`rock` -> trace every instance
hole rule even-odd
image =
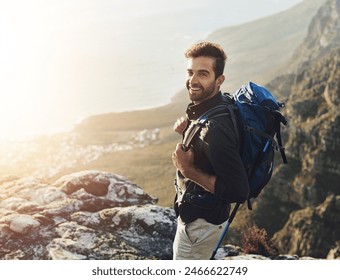
[[[264,256],[253,254],[243,254],[245,255],[231,256],[225,257],[222,259],[227,260],[270,260],[270,258]]]
[[[84,172],[80,172],[65,176],[56,181],[54,184],[57,188],[69,195],[74,194],[77,196],[77,191],[83,189],[87,194],[91,194],[96,197],[100,197],[108,199],[115,202],[120,202],[122,206],[137,204],[143,202],[144,204],[149,203],[156,203],[158,199],[151,197],[145,193],[143,189],[130,182],[124,177],[103,172],[99,173],[95,171],[86,171]]]
[[[90,170],[71,174],[61,178],[52,185],[33,177],[23,178],[16,178],[1,181],[0,188],[0,197],[4,199],[0,203],[0,259],[61,259],[70,260],[93,259],[172,259],[172,244],[176,227],[176,220],[174,211],[169,208],[163,208],[155,205],[157,199],[148,195],[142,189],[125,178],[111,173]]]
[[[10,220],[9,221],[9,228],[14,232],[22,234],[28,234],[40,226],[40,223],[31,216],[29,215],[25,215],[21,214],[17,215],[13,214],[15,215],[6,216],[6,219]]]
[[[329,251],[327,257],[327,259],[340,259],[340,242],[338,242],[340,241],[336,242],[336,246]]]
[[[303,259],[307,260],[311,260],[315,259],[311,257],[299,257],[298,255],[282,254],[275,256],[268,257],[256,254],[245,254],[241,248],[237,246],[229,244],[227,244],[218,249],[216,255],[215,254],[215,259],[220,260],[303,260]]]
[[[325,258],[332,255],[328,254],[335,244],[339,243],[340,230],[338,226],[340,223],[340,218],[339,214],[340,210],[340,196],[331,195],[320,205],[316,208],[310,207],[294,212],[291,214],[290,218],[282,230],[276,233],[273,238],[280,252],[285,252],[291,254],[295,254],[309,256],[317,258]]]

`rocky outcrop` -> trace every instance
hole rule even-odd
[[[96,171],[84,171],[64,176],[51,185],[39,179],[31,177],[22,178],[12,177],[3,178],[0,183],[0,259],[39,260],[43,259],[58,260],[78,260],[165,259],[172,259],[172,246],[176,225],[174,210],[155,205],[156,199],[145,193],[141,188],[122,177],[114,174]],[[253,254],[245,254],[240,246],[224,245],[218,250],[215,259],[261,260],[280,259],[284,260],[297,259],[306,259],[297,255],[279,255],[270,257]],[[336,247],[329,254],[338,255]],[[326,215],[324,210],[320,209],[321,215]]]
[[[295,191],[292,197],[293,200],[303,207],[310,205],[316,206],[324,201],[329,194],[340,194],[338,186],[340,175],[339,153],[340,149],[340,110],[339,102],[340,98],[340,48],[333,51],[326,57],[316,62],[312,67],[301,72],[297,77],[297,81],[292,89],[293,91],[287,108],[287,112],[291,117],[291,125],[289,131],[289,144],[291,156],[297,159],[301,159],[301,170],[292,186]]]
[[[284,89],[290,93],[284,113],[289,120],[289,128],[283,132],[289,161],[288,166],[278,165],[270,185],[266,188],[258,202],[256,210],[252,215],[258,225],[267,229],[270,234],[274,236],[280,252],[306,255],[323,258],[331,255],[331,250],[336,253],[340,239],[338,217],[340,213],[339,202],[340,188],[339,190],[340,172],[339,154],[340,148],[340,51],[339,45],[340,30],[340,0],[329,0],[319,11],[313,20],[309,29],[309,33],[299,51],[303,53],[297,60],[295,72],[277,79],[270,84],[270,88]]]
[[[303,260],[316,259],[308,256],[300,256],[296,254],[280,254],[271,256],[267,256],[256,254],[246,254],[241,247],[229,244],[227,244],[218,249],[216,254],[215,259],[224,260]]]
[[[340,43],[340,2],[336,0],[328,0],[325,4],[321,6],[317,13],[313,18],[309,26],[308,33],[303,43],[299,47],[296,51],[291,62],[290,69],[294,70],[297,67],[304,65],[306,66],[315,59],[322,57],[324,55],[328,55],[333,49],[338,47]]]
[[[17,178],[13,177],[0,180],[0,259],[168,259],[172,257],[172,243],[176,226],[174,210],[167,208],[163,208],[155,205],[157,199],[148,195],[141,188],[122,177],[114,174],[96,171],[84,171],[62,177],[53,184],[49,184],[37,178]]]
[[[288,248],[287,253],[309,256],[316,256],[322,258],[338,258],[339,254],[333,249],[337,247],[339,241],[340,231],[339,225],[340,223],[340,196],[330,195],[324,202],[317,207],[307,207],[292,213],[284,228],[275,234],[273,239],[280,249]]]

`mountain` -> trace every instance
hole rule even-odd
[[[317,15],[313,18],[309,26],[308,34],[304,41],[295,52],[287,67],[290,71],[295,68],[306,66],[311,62],[318,58],[329,55],[329,53],[340,45],[340,34],[339,30],[340,28],[339,13],[340,7],[339,2],[335,1],[331,2],[327,2],[327,5],[323,5],[318,11]]]
[[[320,9],[312,21],[306,39],[296,51],[289,69],[290,73],[277,78],[269,84],[271,88],[286,88],[289,95],[285,112],[290,122],[289,127],[284,133],[287,140],[286,146],[289,157],[289,162],[287,166],[279,165],[271,183],[257,203],[257,207],[252,217],[257,224],[267,229],[274,237],[280,249],[290,253],[305,254],[314,257],[326,257],[330,250],[339,248],[340,225],[340,191],[339,187],[340,173],[339,157],[340,149],[340,87],[340,0],[329,0]]]
[[[263,85],[282,73],[281,66],[285,64],[291,57],[296,49],[303,41],[305,37],[310,23],[317,10],[326,0],[307,0],[287,10],[274,15],[241,25],[223,28],[216,31],[208,36],[208,40],[219,42],[225,49],[229,57],[226,66],[226,81],[224,89],[227,91],[232,92],[241,85],[249,81],[253,81]]]
[[[139,130],[160,128],[160,137],[157,144],[142,150],[136,150],[124,152],[124,160],[121,155],[113,154],[104,156],[88,167],[92,168],[109,171],[121,174],[130,178],[139,184],[147,188],[149,192],[159,197],[161,205],[170,205],[173,199],[167,194],[173,191],[171,183],[174,175],[174,170],[170,158],[171,153],[180,138],[172,132],[172,127],[176,119],[183,115],[188,102],[187,93],[183,90],[175,95],[171,103],[162,107],[146,110],[118,113],[109,113],[90,117],[75,127],[74,132],[78,134],[82,144],[97,144],[108,145],[122,134],[134,133]],[[211,34],[207,39],[221,43],[229,54],[229,60],[226,67],[226,90],[232,91],[246,80],[251,80],[264,83],[270,81],[274,73],[294,52],[298,45],[302,43],[308,29],[309,24],[313,16],[324,1],[308,0],[284,12],[242,25],[221,29]],[[65,171],[69,172],[78,171],[73,168]]]

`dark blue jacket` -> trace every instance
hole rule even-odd
[[[179,191],[174,207],[176,212],[186,224],[198,218],[204,218],[209,222],[215,224],[223,223],[229,217],[230,203],[238,202],[242,203],[247,199],[249,192],[249,187],[247,177],[238,149],[238,140],[230,114],[212,118],[193,140],[192,145],[194,152],[195,165],[204,172],[216,176],[215,190],[214,194],[207,191],[200,186],[184,177],[178,170],[176,180],[177,185],[183,188],[177,187]],[[189,104],[186,113],[190,122],[197,120],[201,115],[224,100],[220,92],[217,95],[197,105]],[[182,189],[188,189],[184,194]],[[203,198],[201,205],[199,198]]]

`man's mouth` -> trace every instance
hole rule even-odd
[[[197,92],[195,91],[200,91],[203,89],[200,87],[189,87],[190,91]]]

